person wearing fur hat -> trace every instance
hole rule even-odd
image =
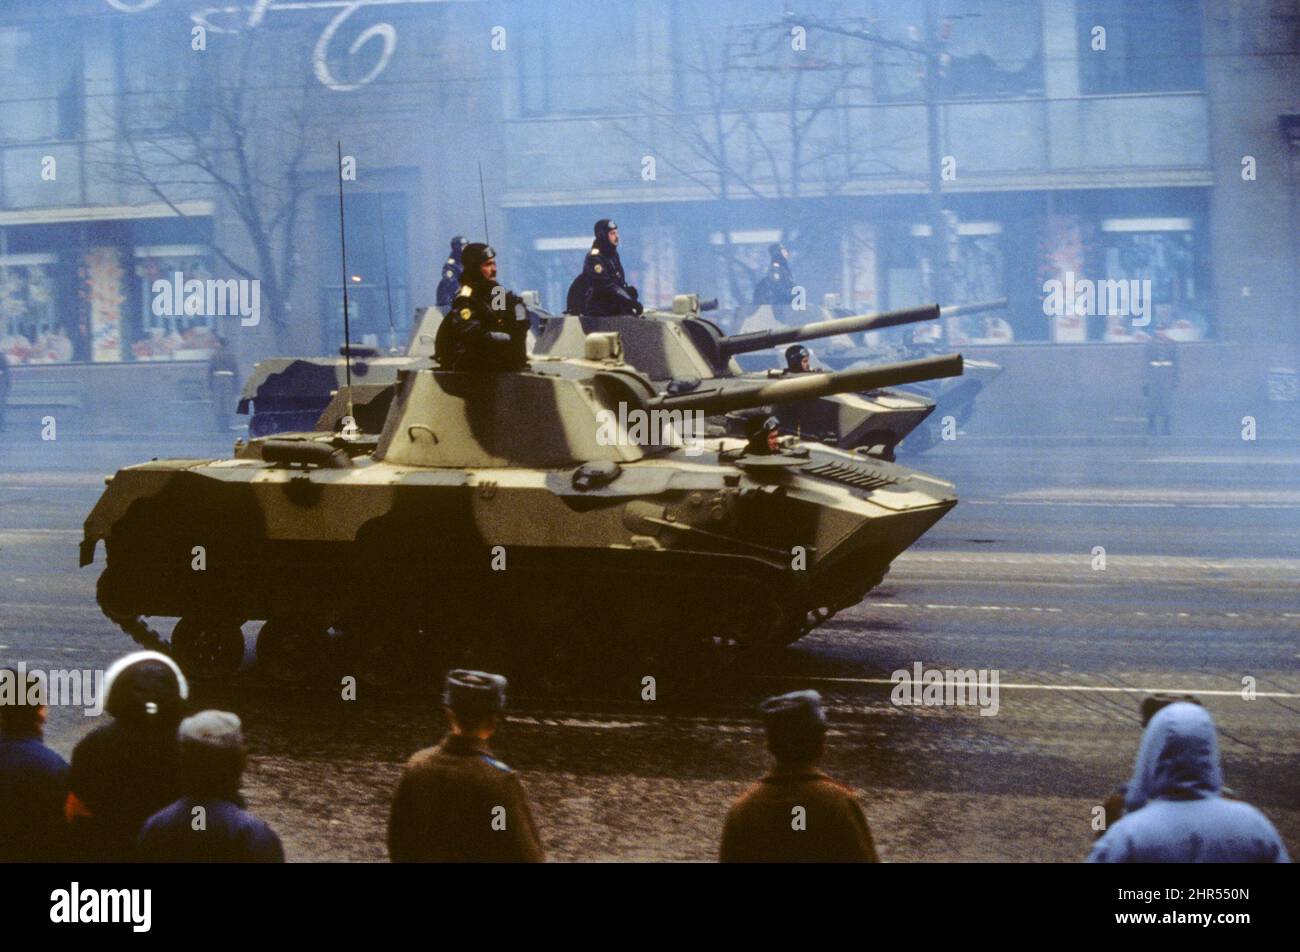
[[[518,297],[497,283],[496,252],[484,243],[469,243],[462,252],[462,284],[436,334],[434,358],[443,369],[478,371],[506,371],[522,369],[527,366],[527,334],[529,326],[526,309]]]
[[[438,745],[415,753],[406,764],[392,802],[388,830],[389,858],[395,862],[543,862],[544,854],[523,786],[515,772],[493,755],[488,744],[504,711],[507,683],[503,676],[480,671],[454,670],[447,675],[443,699],[450,730]]]
[[[610,219],[600,219],[594,225],[595,240],[584,260],[582,272],[571,285],[566,300],[567,313],[595,316],[608,316],[628,314],[639,315],[643,313],[637,289],[627,283],[618,249],[620,237],[617,223]]]
[[[270,826],[247,811],[239,789],[246,758],[241,721],[234,713],[207,709],[182,721],[178,730],[181,797],[148,819],[138,838],[136,859],[151,862],[220,862],[283,863],[285,857],[280,839]]]
[[[824,750],[827,722],[818,691],[804,690],[769,698],[760,704],[769,750],[775,760],[769,772],[731,807],[725,822],[720,852],[721,862],[879,862],[864,812],[853,790],[833,780],[817,766]]]
[[[153,814],[179,796],[177,729],[189,691],[186,679],[173,660],[157,651],[139,651],[119,659],[107,670],[104,681],[104,710],[113,719],[89,732],[73,749],[69,779],[69,791],[64,811],[69,827],[69,847],[72,859],[83,861],[123,861],[131,859],[142,824]]]

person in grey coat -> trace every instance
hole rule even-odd
[[[1095,845],[1087,861],[1099,863],[1286,863],[1291,860],[1275,828],[1260,810],[1243,802],[1225,799],[1215,725],[1208,711],[1194,703],[1178,702],[1161,709],[1147,725],[1125,797],[1125,814]]]

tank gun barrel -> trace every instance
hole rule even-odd
[[[797,327],[776,329],[729,336],[718,341],[723,360],[735,355],[806,340],[860,332],[936,319],[941,315],[940,306],[931,304],[923,306],[883,312],[877,312],[810,323]]]
[[[1008,306],[1008,298],[993,299],[962,305],[951,305],[941,307],[939,316],[946,318],[1003,309]]]
[[[845,392],[868,390],[945,377],[961,376],[963,369],[963,358],[959,353],[879,365],[863,369],[824,373],[801,374],[762,381],[742,386],[715,386],[680,394],[660,393],[647,401],[648,409],[701,411],[707,414],[718,414],[745,408],[807,399]]]

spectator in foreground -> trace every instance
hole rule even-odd
[[[438,745],[415,753],[405,766],[392,803],[388,832],[389,855],[393,862],[455,862],[460,861],[543,862],[544,854],[524,789],[516,773],[492,755],[488,745],[505,705],[506,679],[500,675],[456,669],[448,674],[443,698],[450,730]]]
[[[15,686],[15,696],[11,699],[0,698],[0,862],[47,862],[61,860],[65,830],[63,808],[67,792],[68,765],[62,757],[45,745],[43,736],[47,713],[46,705],[26,703],[26,685],[19,683],[17,670],[4,668],[0,675]]]
[[[180,795],[177,767],[177,730],[189,685],[174,660],[156,651],[139,651],[121,658],[107,670],[104,681],[105,711],[113,720],[94,729],[77,744],[73,751],[65,813],[68,822],[71,858],[78,861],[129,861],[134,854],[136,840],[145,820]]]
[[[1087,861],[1103,863],[1289,863],[1285,847],[1271,822],[1255,806],[1222,797],[1222,778],[1215,726],[1209,712],[1195,703],[1177,702],[1164,707],[1151,718],[1140,744],[1133,775],[1125,794],[1125,814],[1095,845]]]
[[[285,857],[280,839],[266,823],[247,812],[239,789],[246,761],[241,722],[236,714],[208,709],[182,721],[178,732],[181,797],[151,817],[145,824],[138,839],[137,859],[149,862],[282,863]]]
[[[770,771],[732,806],[726,818],[720,852],[721,862],[879,862],[866,818],[854,791],[830,778],[816,766],[824,749],[826,722],[819,693],[809,690],[769,698],[759,706],[765,722],[768,749],[776,760]]]

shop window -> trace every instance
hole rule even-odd
[[[1076,17],[1081,91],[1085,94],[1100,94],[1203,89],[1201,20],[1202,13],[1200,0],[1153,0],[1136,4],[1129,0],[1081,0]],[[1098,26],[1104,29],[1105,50],[1094,49],[1094,32]]]
[[[35,364],[65,362],[74,359],[73,337],[60,321],[56,280],[57,256],[52,254],[0,255],[0,353],[10,364]]]
[[[134,276],[138,285],[138,292],[133,299],[139,302],[138,320],[129,323],[130,352],[132,359],[139,361],[180,360],[207,360],[216,347],[217,321],[236,319],[207,313],[186,313],[184,283],[193,280],[206,282],[213,277],[210,254],[202,246],[145,246],[134,249]],[[174,287],[180,284],[180,308],[176,307]],[[171,301],[160,301],[161,295],[172,295]],[[158,281],[166,282],[167,287],[155,286]]]
[[[1128,298],[1128,304],[1116,307],[1108,300],[1104,307],[1099,293],[1098,312],[1105,311],[1105,340],[1119,342],[1146,340],[1163,326],[1172,339],[1183,341],[1201,340],[1212,336],[1206,290],[1198,279],[1197,255],[1192,219],[1182,218],[1146,219],[1118,218],[1100,222],[1101,269],[1106,279],[1106,297]]]

